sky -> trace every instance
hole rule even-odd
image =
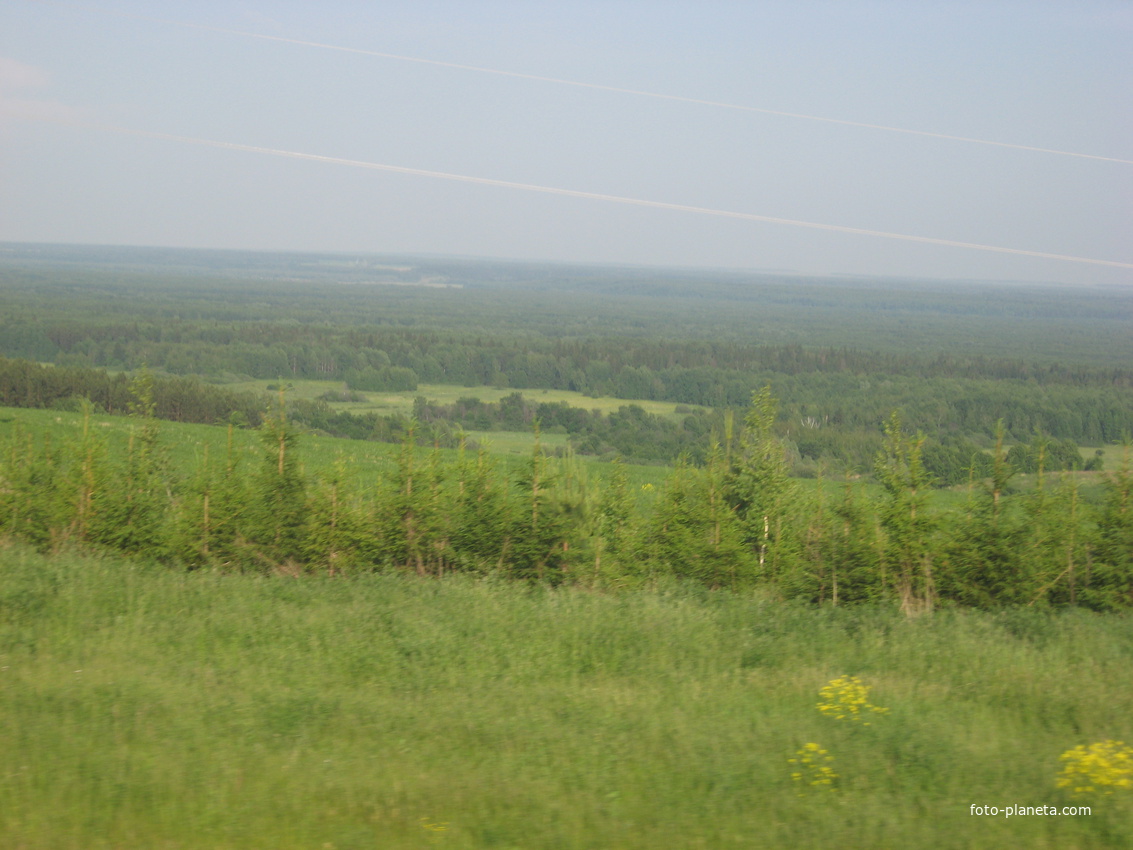
[[[788,271],[803,273],[1133,286],[1133,2],[910,2],[703,2],[422,0],[395,2],[169,2],[0,0],[0,241],[379,253],[419,253],[574,262]]]

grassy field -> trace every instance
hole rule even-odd
[[[427,581],[382,574],[353,580],[261,578],[175,573],[144,564],[67,553],[49,558],[6,544],[0,552],[0,844],[14,850],[114,848],[660,848],[1127,847],[1133,845],[1133,790],[1087,799],[1090,816],[973,817],[970,805],[1065,805],[1073,802],[1055,784],[1061,752],[1110,737],[1133,743],[1133,621],[1128,617],[1015,610],[995,615],[948,612],[910,623],[892,611],[811,609],[683,588],[609,596],[462,580]],[[874,687],[869,701],[890,710],[864,725],[821,715],[818,690],[841,674],[855,674]],[[834,791],[791,780],[795,752],[812,741],[830,751]]]
[[[494,455],[509,455],[530,458],[534,445],[534,434],[530,432],[478,431],[466,431],[468,437]],[[553,452],[558,449],[566,449],[569,445],[568,434],[544,433],[540,434],[540,442],[546,451]]]
[[[436,403],[450,405],[462,398],[476,398],[483,402],[495,402],[512,393],[519,392],[534,403],[554,403],[565,402],[571,406],[589,410],[597,409],[605,414],[617,411],[620,407],[632,404],[640,406],[647,412],[677,420],[682,416],[676,412],[676,407],[686,407],[676,403],[645,400],[628,400],[611,397],[593,397],[567,390],[547,389],[518,389],[483,386],[472,387],[437,384],[420,384],[417,390],[401,392],[365,393],[366,402],[331,402],[333,409],[358,413],[375,412],[385,415],[399,413],[407,415],[412,413],[414,399],[419,396]],[[289,397],[313,399],[329,391],[341,391],[344,386],[343,381],[290,380],[283,382],[288,388]],[[276,381],[253,380],[223,385],[229,390],[271,393],[266,387],[278,385]]]
[[[435,404],[452,405],[462,398],[476,398],[483,402],[496,403],[509,394],[520,392],[529,400],[536,403],[565,403],[586,410],[598,410],[605,414],[617,411],[620,407],[631,404],[638,405],[648,412],[675,421],[681,420],[685,414],[676,412],[677,407],[686,407],[675,403],[644,400],[629,401],[611,397],[592,397],[573,391],[550,389],[535,389],[519,390],[486,386],[472,387],[437,384],[419,384],[417,391],[374,393],[361,393],[367,400],[354,402],[329,402],[333,409],[357,414],[370,413],[411,415],[416,397],[424,397]],[[497,431],[486,432],[468,431],[469,437],[488,447],[493,454],[529,457],[533,446],[534,435],[528,431],[515,432]],[[345,388],[342,381],[300,380],[284,381],[288,398],[315,399],[330,391],[337,392]],[[227,389],[270,394],[269,386],[279,386],[276,381],[254,380],[224,385]],[[545,433],[540,437],[547,450],[565,448],[569,442],[567,434]]]

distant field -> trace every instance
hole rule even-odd
[[[472,387],[438,384],[420,384],[416,391],[388,393],[362,393],[368,399],[363,402],[331,402],[333,409],[360,413],[373,412],[387,415],[396,413],[407,414],[412,413],[414,398],[419,397],[445,405],[453,404],[462,398],[475,398],[483,402],[497,402],[505,396],[518,392],[531,401],[538,403],[554,403],[565,402],[571,406],[587,410],[598,410],[605,414],[616,412],[621,406],[636,405],[653,414],[678,420],[677,403],[646,400],[629,400],[610,397],[591,397],[577,392],[553,389],[519,389],[482,386]],[[342,381],[299,380],[284,380],[290,396],[296,398],[314,399],[329,391],[340,391],[345,388]],[[266,387],[279,383],[275,381],[255,380],[223,385],[235,391],[271,392]]]
[[[49,558],[7,543],[0,551],[0,845],[8,849],[169,848],[173,850],[523,849],[810,848],[1126,848],[1133,845],[1133,790],[1075,800],[1055,786],[1062,752],[1110,738],[1133,743],[1133,633],[1129,616],[1019,610],[990,613],[947,611],[909,622],[895,610],[811,608],[680,586],[610,595],[463,579],[421,580],[396,575],[295,579],[175,572],[136,562],[65,554]],[[869,726],[821,715],[819,689],[846,673],[871,686]],[[1089,816],[972,817],[971,805],[1091,805]],[[828,750],[835,778],[831,787],[810,785],[815,773],[790,761],[809,742]]]
[[[532,402],[564,403],[590,411],[596,409],[605,414],[617,411],[619,407],[634,404],[653,414],[677,421],[683,415],[676,412],[677,403],[642,400],[628,400],[609,397],[590,397],[578,392],[550,389],[536,389],[520,390],[482,386],[475,387],[435,384],[421,384],[416,391],[381,393],[361,393],[367,400],[360,402],[329,402],[332,409],[358,414],[371,413],[408,415],[412,413],[415,398],[424,396],[428,401],[446,405],[453,404],[462,398],[475,398],[483,402],[493,403],[512,393],[519,392]],[[466,434],[495,454],[530,457],[534,440],[532,432],[490,431],[470,431]],[[329,391],[341,391],[344,387],[343,381],[283,380],[287,398],[316,399]],[[254,380],[223,385],[230,390],[269,393],[267,387],[278,385],[276,381]],[[541,436],[541,442],[548,451],[567,448],[568,435],[545,432]]]
[[[1133,468],[1133,448],[1127,448],[1123,445],[1111,444],[1101,448],[1103,455],[1103,470],[1110,471],[1120,469],[1127,460]],[[1097,447],[1083,448],[1082,452],[1085,457],[1089,458],[1094,452]]]
[[[534,434],[529,432],[488,431],[467,431],[468,436],[493,454],[501,454],[530,457],[534,446]],[[567,448],[569,444],[568,436],[564,434],[553,434],[543,433],[540,437],[540,444],[548,451]]]

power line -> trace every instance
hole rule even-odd
[[[107,10],[76,4],[58,4],[51,0],[32,0],[36,2],[63,5],[105,15],[230,35],[446,68],[643,97],[797,119],[968,143],[1129,165],[1133,165],[1133,160],[955,135],[936,132],[812,115],[745,105],[559,78],[403,55],[207,25]]]
[[[1127,269],[1133,269],[1133,263],[1083,257],[861,228],[644,199],[444,172],[294,151],[106,125],[71,122],[71,126],[160,140],[373,170],[531,192],[718,217],[905,241],[933,245]]]

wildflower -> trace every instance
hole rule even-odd
[[[1133,790],[1133,750],[1121,741],[1108,740],[1088,745],[1081,745],[1062,754],[1059,759],[1065,763],[1057,781],[1057,787],[1069,789],[1073,797],[1097,793],[1110,796],[1116,789]]]
[[[822,714],[839,720],[846,719],[859,722],[867,712],[887,713],[889,709],[873,705],[867,700],[871,686],[863,684],[859,678],[854,676],[843,676],[830,682],[819,691],[822,701],[816,706]],[[867,721],[864,725],[870,725]]]
[[[797,769],[791,773],[792,780],[799,784],[800,789],[811,788],[834,791],[838,775],[829,764],[833,762],[833,757],[816,743],[808,743],[796,752],[796,757],[788,760],[789,764],[796,765]]]

